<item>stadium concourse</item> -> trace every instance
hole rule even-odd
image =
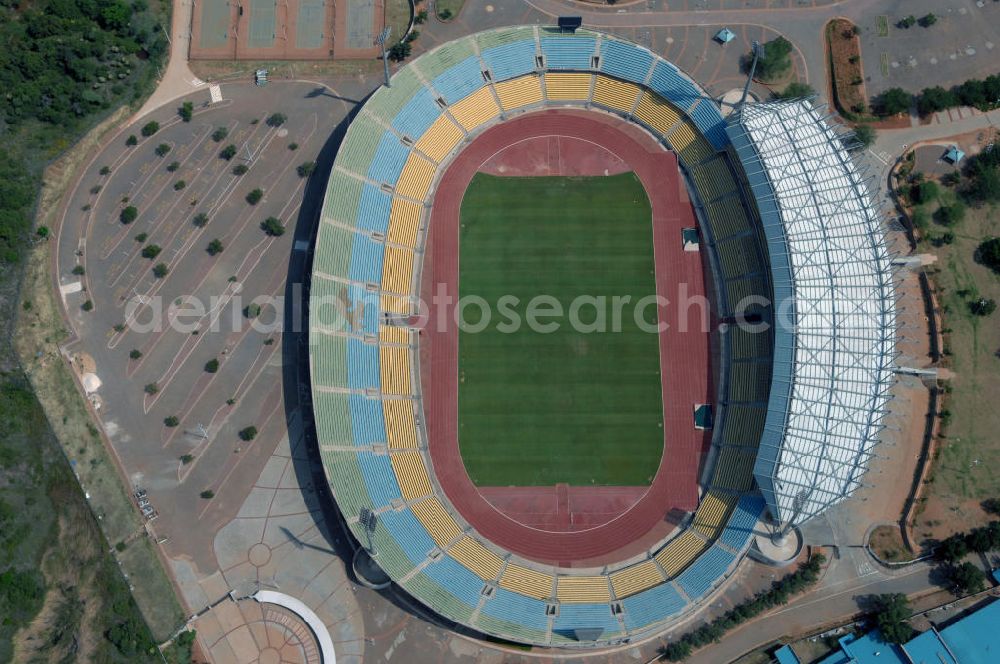
[[[814,132],[789,131],[762,139],[734,112],[728,130],[717,103],[675,67],[644,48],[601,33],[526,26],[484,32],[450,42],[412,61],[369,99],[348,130],[329,181],[314,253],[309,308],[312,400],[319,450],[335,500],[353,535],[397,585],[443,618],[505,640],[548,646],[590,646],[622,643],[660,630],[700,606],[733,571],[746,552],[763,511],[790,523],[815,513],[813,509],[789,516],[789,491],[795,506],[832,503],[854,489],[880,426],[889,358],[892,288],[884,246],[861,180],[840,140],[802,100],[776,107],[822,127]],[[442,175],[466,147],[499,123],[540,110],[569,107],[636,123],[678,157],[690,190],[714,285],[714,311],[722,322],[720,375],[715,380],[716,421],[699,504],[677,529],[636,555],[590,570],[539,564],[499,546],[463,517],[437,475],[436,440],[429,437],[421,388],[418,332],[413,327],[432,206]],[[808,240],[823,247],[834,239],[813,233],[802,237],[765,226],[786,224],[787,195],[803,195],[796,208],[822,220],[827,212],[805,159],[790,191],[763,188],[776,154],[796,153],[800,142],[825,160],[826,173],[848,184],[835,194],[850,198],[853,215],[842,227],[865,235],[851,252],[808,261],[805,273],[793,254]],[[752,332],[732,323],[739,312],[754,322],[771,323],[773,254],[786,256],[779,296],[793,300],[815,279],[839,284],[837,261],[876,291],[849,315],[810,319],[810,334],[801,342],[794,330]],[[798,346],[825,334],[832,339],[831,368],[861,367],[843,383],[827,370],[824,396],[851,399],[851,409],[842,411],[864,434],[859,440],[839,416],[803,418],[818,388],[804,394],[786,387],[811,370]],[[843,298],[859,297],[857,281],[807,292],[816,311],[845,311]],[[784,448],[780,409],[798,416],[794,448]],[[782,356],[781,403],[775,401],[771,369],[776,352]],[[779,448],[757,458],[762,438]],[[856,327],[873,331],[882,326],[884,334],[850,335]],[[732,148],[731,136],[741,136],[739,150]]]

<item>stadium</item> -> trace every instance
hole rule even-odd
[[[723,116],[720,104],[675,67],[643,47],[600,32],[523,26],[480,33],[442,45],[407,64],[366,102],[347,130],[329,179],[313,255],[309,305],[310,378],[317,444],[331,492],[353,536],[392,581],[436,615],[482,634],[518,643],[559,647],[608,646],[654,634],[695,611],[722,588],[759,535],[799,524],[847,497],[858,487],[879,438],[893,380],[895,336],[894,286],[880,218],[848,149],[850,144],[809,100],[748,103]],[[686,325],[677,306],[630,307],[617,333],[505,331],[454,303],[472,295],[492,305],[505,295],[549,294],[561,303],[581,294],[676,299],[678,284],[711,304],[702,325]],[[655,335],[639,328],[662,322]]]

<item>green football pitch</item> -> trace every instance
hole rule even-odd
[[[659,465],[663,443],[658,337],[634,320],[639,299],[655,295],[651,210],[644,188],[633,173],[607,177],[500,177],[477,173],[466,192],[461,207],[459,290],[461,298],[480,297],[490,306],[491,318],[486,324],[480,305],[463,305],[464,326],[459,335],[459,439],[462,456],[472,481],[480,486],[546,486],[554,484],[648,486]],[[553,332],[534,331],[527,323],[528,303],[537,296],[548,296],[560,302],[564,316],[537,318],[542,323],[559,323]],[[576,320],[599,331],[581,330],[571,324],[570,305],[578,295],[604,299],[604,331],[599,330],[601,319],[592,303],[579,308]],[[620,331],[615,331],[612,297],[631,298],[620,310]],[[638,308],[647,326],[657,323],[654,305]],[[522,325],[510,324],[516,315]],[[497,306],[506,295],[507,306]]]

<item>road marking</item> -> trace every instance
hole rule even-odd
[[[222,101],[223,99],[221,91],[221,86],[217,84],[212,84],[209,88],[211,103],[217,103]]]
[[[888,54],[883,52],[880,57],[881,65],[881,71],[882,75],[887,77],[889,74],[889,58]]]
[[[881,37],[887,37],[889,34],[889,27],[888,16],[884,15],[879,15],[881,16],[877,16],[876,22],[878,35]]]
[[[873,150],[869,149],[869,153],[884,165],[888,165],[888,161],[879,154],[874,152]]]

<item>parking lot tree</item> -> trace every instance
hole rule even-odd
[[[269,217],[261,223],[261,228],[267,235],[275,237],[283,235],[285,231],[285,227],[281,224],[280,220],[275,217]]]
[[[282,113],[275,113],[266,118],[266,124],[271,127],[279,127],[285,123],[288,117]]]
[[[297,172],[299,176],[304,178],[312,175],[315,171],[316,167],[316,163],[313,161],[308,161],[301,164],[297,167]]]
[[[252,441],[256,437],[258,432],[255,426],[249,426],[239,431],[239,438],[244,441]]]
[[[142,248],[141,255],[143,257],[151,260],[156,258],[161,252],[161,246],[154,244],[149,244]]]
[[[160,127],[159,123],[155,121],[150,121],[144,125],[141,129],[141,134],[145,137],[149,137],[153,135],[159,131]]]
[[[212,140],[217,143],[223,141],[227,137],[229,132],[228,128],[224,127],[217,127],[213,132],[211,136]]]
[[[154,266],[152,271],[155,278],[163,278],[169,273],[169,269],[166,264],[161,262]]]
[[[138,217],[138,209],[134,206],[128,206],[120,211],[119,218],[121,222],[126,225],[132,223]]]
[[[193,103],[189,101],[185,101],[178,109],[178,114],[184,122],[190,122],[193,116]]]
[[[259,188],[255,188],[246,195],[246,201],[251,205],[256,205],[263,197],[263,191]]]
[[[162,157],[169,153],[171,150],[171,146],[166,143],[161,143],[155,148],[155,152],[157,156]]]
[[[237,149],[235,145],[231,144],[225,147],[220,151],[219,156],[223,159],[227,161],[231,160],[237,153]]]
[[[223,243],[217,238],[210,241],[206,249],[207,253],[211,256],[215,256],[221,253],[224,250]]]

